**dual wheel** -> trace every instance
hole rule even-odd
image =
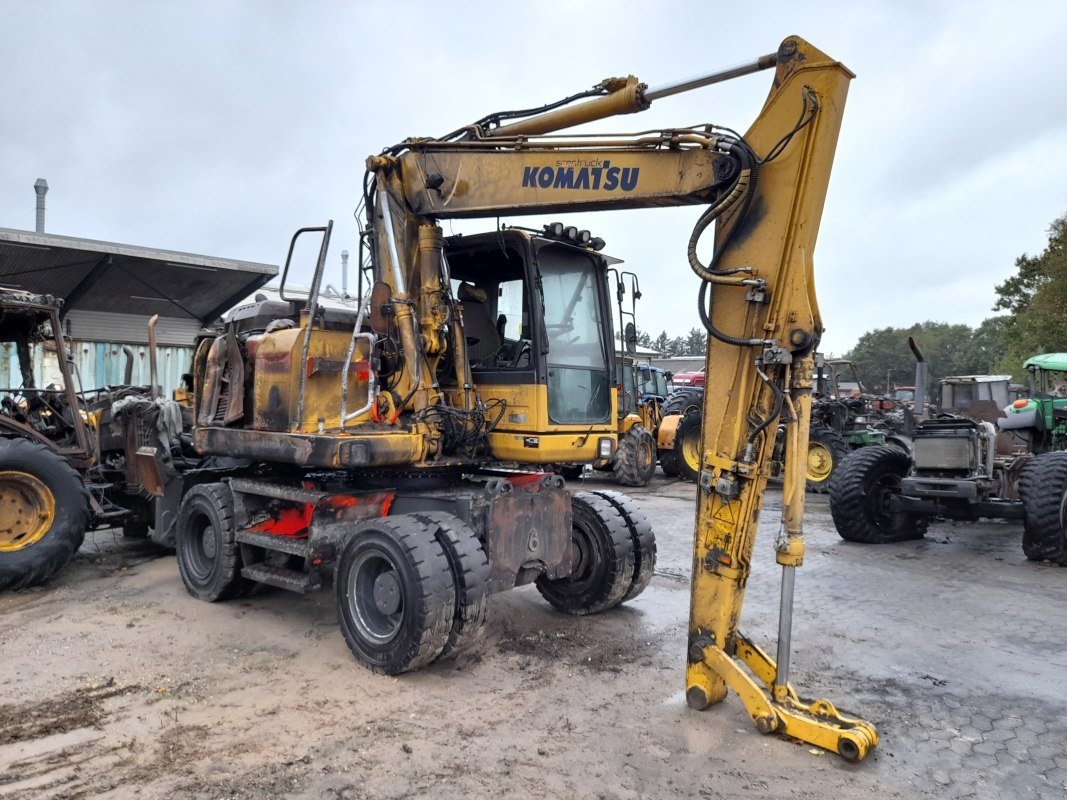
[[[490,567],[480,540],[471,528],[452,514],[430,511],[366,521],[355,526],[339,560],[334,585],[342,634],[355,656],[375,672],[397,675],[461,653],[483,637],[486,620]],[[657,549],[650,524],[629,498],[613,491],[578,493],[572,499],[571,575],[557,580],[537,579],[537,589],[556,609],[573,615],[604,611],[641,593],[652,579]],[[250,587],[240,576],[241,554],[234,538],[233,501],[227,485],[219,483],[196,486],[186,496],[177,520],[176,541],[180,574],[191,595],[210,602],[236,597]]]

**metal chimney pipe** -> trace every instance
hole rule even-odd
[[[48,191],[48,184],[46,180],[42,178],[38,178],[34,185],[36,196],[36,233],[45,233],[45,196]]]
[[[345,300],[349,297],[348,292],[348,266],[349,252],[346,250],[342,250],[341,254],[342,264],[342,296]]]

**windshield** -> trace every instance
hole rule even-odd
[[[542,285],[544,313],[548,344],[548,396],[550,421],[560,424],[578,424],[608,421],[611,405],[609,368],[600,292],[600,279],[591,258],[565,248],[549,246],[541,249],[538,255],[538,264]]]

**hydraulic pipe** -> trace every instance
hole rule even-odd
[[[149,353],[150,375],[150,392],[153,399],[157,398],[161,396],[161,390],[157,383],[156,326],[160,316],[157,314],[151,317],[148,324]]]
[[[658,99],[713,84],[761,71],[777,66],[777,52],[759,57],[753,61],[744,63],[731,68],[670,83],[646,90],[643,94],[644,98],[650,103]]]

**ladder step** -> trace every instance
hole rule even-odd
[[[268,585],[303,594],[319,588],[321,583],[317,576],[281,567],[257,563],[243,568],[241,574],[244,578]]]
[[[241,493],[267,497],[295,502],[315,503],[327,495],[327,492],[277,484],[256,480],[234,478],[229,481],[232,490]]]
[[[237,530],[234,537],[238,543],[261,547],[265,549],[282,552],[303,557],[307,556],[309,547],[307,538],[298,538],[247,530]]]

